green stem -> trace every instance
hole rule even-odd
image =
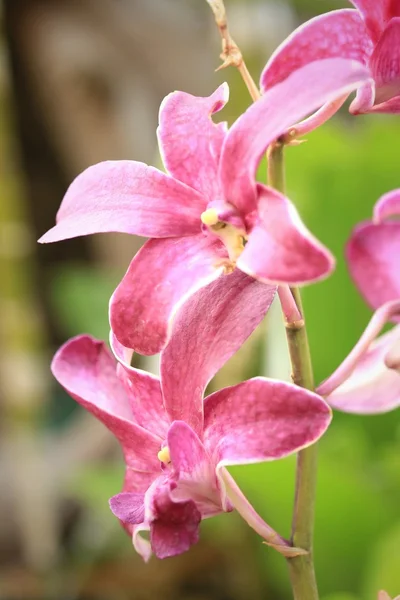
[[[315,444],[297,453],[296,487],[291,540],[293,545],[307,550],[308,554],[294,557],[287,559],[294,597],[295,600],[318,600],[318,594],[313,561],[312,550],[314,523],[316,485],[317,469],[317,446]],[[292,322],[285,318],[287,340],[292,369],[292,379],[295,384],[310,390],[314,390],[314,379],[307,333],[303,312],[299,288],[291,288],[293,299],[299,312],[303,317],[301,321]],[[278,142],[270,146],[268,153],[268,183],[280,192],[284,192],[285,185],[284,162],[284,145]]]

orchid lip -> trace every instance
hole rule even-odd
[[[225,246],[229,256],[230,266],[234,269],[237,261],[243,251],[248,238],[245,230],[241,222],[241,219],[230,210],[223,207],[223,211],[218,211],[214,206],[206,209],[201,215],[201,221],[204,226],[221,240]]]

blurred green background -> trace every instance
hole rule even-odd
[[[26,600],[247,599],[285,600],[291,598],[285,561],[270,549],[233,513],[203,523],[201,542],[186,555],[161,562],[153,559],[146,567],[133,552],[130,541],[108,509],[107,499],[120,490],[123,468],[119,450],[106,430],[77,407],[50,378],[48,366],[53,351],[68,337],[84,331],[108,339],[107,300],[142,241],[128,236],[103,235],[41,247],[34,242],[51,224],[69,181],[89,164],[108,158],[133,158],[160,166],[155,135],[159,102],[174,88],[206,96],[223,80],[229,81],[232,100],[220,116],[232,122],[251,101],[236,71],[213,73],[219,62],[219,39],[206,0],[75,0],[4,0],[1,6],[3,30],[0,60],[0,432],[0,600]],[[349,279],[342,251],[354,224],[369,217],[378,196],[399,185],[398,117],[380,116],[350,117],[344,108],[333,120],[309,136],[307,143],[286,150],[288,196],[295,202],[308,228],[337,256],[337,271],[326,281],[305,289],[303,295],[317,382],[330,374],[353,346],[371,315]],[[375,600],[379,588],[393,595],[400,593],[400,431],[398,413],[364,418],[336,413],[332,426],[321,442],[315,545],[315,561],[322,600]],[[226,0],[232,35],[243,49],[255,80],[272,50],[297,24],[318,13],[345,6],[347,2],[312,0]],[[289,536],[294,489],[294,459],[231,470],[262,516],[285,536]],[[286,358],[278,326],[270,324],[267,350],[259,334],[218,376],[215,387],[277,367],[286,373]],[[156,359],[141,361],[144,368],[157,369]]]

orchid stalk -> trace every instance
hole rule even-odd
[[[315,444],[299,452],[297,459],[295,497],[291,540],[293,545],[304,549],[307,554],[288,558],[289,571],[295,600],[319,600],[312,552],[317,472],[317,448]],[[300,291],[298,287],[294,287],[290,290],[302,319],[290,321],[284,311],[286,333],[292,370],[292,379],[294,384],[310,390],[314,390],[314,379],[310,352],[305,320],[303,314]],[[278,141],[270,146],[268,153],[268,180],[271,186],[285,193],[284,152],[284,144]]]

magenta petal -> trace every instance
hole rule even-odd
[[[376,84],[376,96],[375,103],[379,104],[388,100],[396,96],[400,95],[400,17],[396,17],[391,20],[385,29],[370,59],[369,65],[372,71]]]
[[[176,502],[171,499],[171,485],[169,481],[157,483],[149,492],[150,497],[146,500],[149,506],[150,538],[151,546],[153,551],[158,558],[165,558],[178,555],[186,551],[194,544],[198,542],[199,536],[199,524],[201,520],[201,514],[192,500],[186,501]]]
[[[136,423],[144,428],[149,430],[164,440],[170,424],[167,413],[165,412],[161,390],[160,381],[156,376],[139,369],[131,368],[129,371],[120,366],[119,375],[125,386],[130,402],[133,415]]]
[[[88,168],[74,180],[67,191],[57,215],[57,225],[47,232],[39,241],[43,243],[52,242],[84,235],[103,232],[118,232],[159,238],[197,234],[201,228],[200,217],[206,202],[197,192],[154,168],[136,161],[105,161]]]
[[[237,263],[239,268],[250,275],[264,281],[296,285],[308,283],[319,280],[329,275],[336,263],[331,253],[305,228],[293,204],[281,194],[271,188],[259,184],[259,205],[258,212],[259,218]]]
[[[368,112],[378,113],[391,114],[400,114],[400,95],[397,96],[387,101],[377,105],[371,107]],[[351,110],[351,105],[350,108]]]
[[[164,163],[170,174],[177,179],[198,191],[209,201],[221,197],[217,175],[218,165],[222,144],[226,134],[226,127],[224,123],[214,124],[211,119],[212,114],[222,109],[229,97],[229,89],[227,84],[222,84],[210,97],[198,97],[182,92],[174,92],[165,98],[160,109],[158,134],[160,149]]]
[[[399,17],[400,15],[400,0],[384,0],[385,14],[385,18],[388,22],[391,18],[395,17]]]
[[[172,420],[184,420],[201,436],[203,419],[203,393],[206,385],[224,363],[235,353],[264,317],[273,299],[276,288],[257,282],[237,269],[232,273],[224,276],[199,291],[183,304],[176,317],[170,342],[163,352],[161,358],[161,378],[165,407]]]
[[[169,337],[172,318],[178,306],[188,295],[217,278],[222,273],[222,267],[216,267],[219,260],[226,255],[221,242],[217,239],[201,234],[197,236],[159,240],[151,240],[145,243],[132,261],[126,274],[111,298],[110,307],[110,321],[113,332],[121,344],[142,354],[149,355],[158,353],[166,344]]]
[[[144,519],[144,494],[130,493],[121,493],[112,497],[109,501],[110,508],[115,516],[125,523],[136,524],[142,523]]]
[[[270,89],[241,116],[230,129],[223,147],[220,166],[220,178],[225,199],[242,211],[248,212],[256,208],[255,183],[256,170],[260,159],[268,146],[291,126],[326,103],[352,91],[368,80],[370,76],[369,71],[358,62],[339,58],[315,61],[297,70],[281,83]]]
[[[373,47],[368,37],[364,22],[356,10],[349,9],[332,11],[316,17],[308,21],[295,30],[273,53],[261,75],[261,86],[264,91],[272,87],[287,78],[290,74],[307,64],[318,60],[332,58],[344,58],[356,60],[362,63],[366,64]]]
[[[159,475],[159,461],[158,466],[157,472],[138,471],[128,466],[126,468],[123,487],[123,492],[143,493],[147,491],[147,490],[153,482],[156,476]]]
[[[170,423],[169,419],[165,411],[159,378],[147,372],[135,368],[130,365],[133,351],[122,346],[111,332],[110,339],[110,343],[115,356],[120,363],[117,368],[117,372],[120,379],[124,385],[130,402],[132,412],[135,422],[146,429],[150,430],[161,438],[165,439]]]
[[[375,205],[374,209],[373,216],[374,223],[379,223],[388,218],[394,216],[400,216],[400,188],[391,191],[383,195],[378,201]]]
[[[391,351],[395,350],[400,341],[400,325],[381,336],[372,344],[367,352],[362,356],[353,372],[345,382],[334,390],[326,399],[332,407],[347,412],[361,414],[375,414],[389,411],[400,406],[400,375],[398,371],[387,367],[385,362]]]
[[[116,374],[116,365],[111,355],[103,343],[87,335],[83,335],[70,340],[59,349],[54,358],[51,366],[52,372],[57,380],[75,400],[90,412],[98,419],[114,434],[122,445],[128,466],[143,471],[159,470],[159,462],[157,456],[161,440],[150,432],[134,423],[130,404],[122,384]]]
[[[375,309],[389,301],[400,299],[400,271],[399,267],[400,245],[400,223],[394,222],[388,222],[375,225],[368,223],[359,225],[353,233],[347,245],[346,254],[349,269],[352,277],[360,292],[371,306]]]
[[[175,421],[171,426],[168,433],[167,442],[171,459],[171,463],[177,479],[177,487],[172,493],[172,498],[183,500],[192,499],[203,515],[211,516],[216,514],[222,510],[215,469],[201,441],[194,431],[183,421]]]
[[[331,411],[321,397],[314,393],[289,383],[258,377],[219,391],[206,398],[204,409],[205,422],[204,429],[204,441],[206,449],[213,454],[215,460],[219,462],[219,467],[224,465],[252,463],[281,458],[315,442],[326,430],[331,420]]]
[[[350,0],[355,7],[359,10],[364,20],[370,36],[375,43],[378,41],[383,29],[388,11],[388,5],[392,0]]]

